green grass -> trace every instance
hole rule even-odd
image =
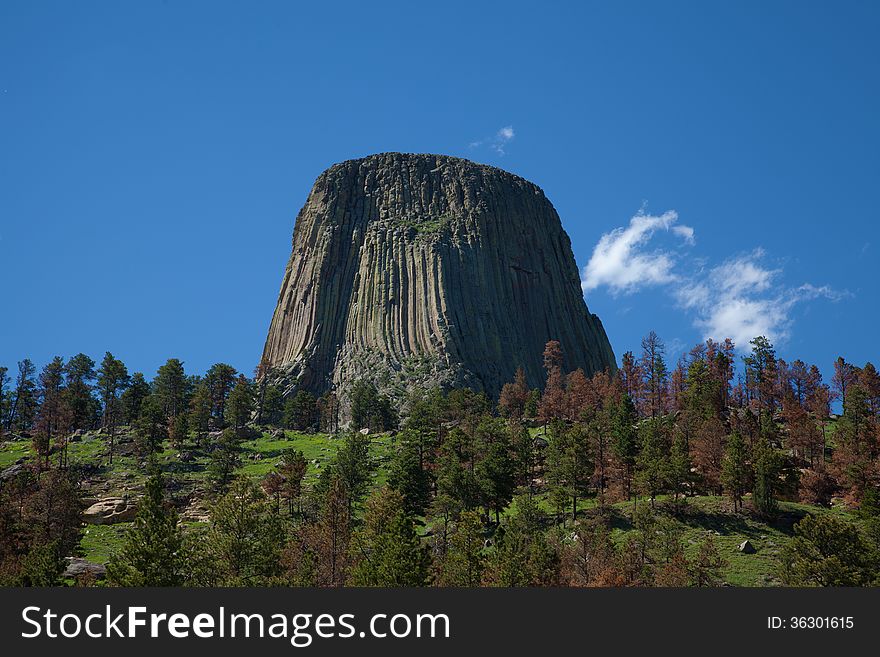
[[[132,523],[121,523],[113,525],[85,525],[80,542],[80,550],[83,558],[91,562],[105,564],[113,554],[122,548],[125,532],[130,528]]]
[[[308,462],[308,468],[305,481],[307,485],[314,482],[336,453],[342,439],[324,433],[308,434],[292,431],[285,431],[285,439],[279,439],[265,433],[259,438],[242,443],[242,466],[235,472],[252,477],[261,477],[272,471],[280,461],[281,453],[287,449],[300,450]],[[393,440],[390,434],[376,434],[370,436],[371,444],[371,454],[377,467],[375,475],[375,486],[382,486],[387,479],[387,466],[393,453]],[[250,457],[255,454],[260,454],[259,460]]]
[[[32,452],[30,441],[5,441],[0,444],[0,469],[6,468],[12,465],[22,457],[28,458]]]

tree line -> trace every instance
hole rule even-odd
[[[549,341],[544,352],[546,379],[542,390],[528,388],[521,368],[496,401],[468,389],[421,391],[399,407],[367,381],[356,382],[349,396],[353,429],[394,432],[394,452],[385,486],[377,487],[369,432],[343,431],[335,457],[311,486],[304,483],[308,465],[301,451],[283,451],[279,465],[259,482],[237,477],[242,441],[256,433],[255,426],[282,426],[299,430],[339,432],[339,399],[331,392],[319,398],[304,390],[286,397],[266,363],[260,363],[251,379],[221,362],[200,377],[187,375],[180,360],[170,358],[150,382],[108,353],[99,365],[83,354],[49,362],[38,375],[29,360],[20,362],[14,382],[0,368],[0,426],[4,432],[31,437],[35,461],[0,487],[0,577],[6,582],[41,584],[58,582],[60,558],[73,550],[79,533],[77,475],[67,459],[70,439],[79,430],[101,428],[110,464],[121,427],[131,427],[137,452],[150,475],[135,525],[108,569],[108,582],[123,585],[451,585],[709,585],[718,584],[725,563],[709,533],[694,555],[686,556],[677,516],[687,513],[688,498],[698,495],[724,496],[733,512],[773,518],[782,499],[828,507],[835,497],[856,510],[859,524],[820,514],[803,519],[782,555],[781,580],[793,584],[864,584],[876,581],[880,559],[880,501],[877,494],[880,429],[880,377],[871,363],[858,367],[838,358],[829,384],[815,365],[781,360],[766,337],[755,338],[739,362],[731,341],[701,343],[668,367],[663,341],[653,331],[643,339],[639,355],[627,351],[617,372],[564,372],[560,343]],[[184,532],[155,457],[167,445],[183,452],[188,446],[206,448],[215,500],[208,526]],[[612,503],[632,501],[625,541],[612,539]],[[836,400],[843,410],[839,418],[830,412]]]

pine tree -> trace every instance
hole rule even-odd
[[[171,420],[168,433],[171,444],[177,449],[184,447],[188,437],[189,429],[188,415],[184,413],[180,413]]]
[[[668,372],[664,359],[665,351],[665,346],[663,342],[655,332],[651,331],[648,335],[643,338],[641,343],[642,353],[640,368],[645,378],[645,389],[647,393],[647,399],[648,413],[653,420],[666,411],[666,391]]]
[[[239,432],[239,435],[243,435],[245,427],[250,420],[254,411],[255,403],[253,386],[247,378],[242,375],[238,378],[235,386],[230,393],[225,408],[227,422]]]
[[[429,503],[432,482],[430,474],[423,468],[420,462],[420,452],[417,444],[414,444],[412,440],[405,437],[401,441],[400,447],[392,461],[389,469],[388,484],[402,495],[406,512],[412,516],[423,515]]]
[[[234,428],[230,427],[222,432],[217,444],[211,454],[209,463],[207,467],[208,475],[215,490],[220,491],[225,491],[232,480],[236,469],[240,466],[240,439]]]
[[[262,401],[262,422],[271,426],[277,426],[282,423],[284,407],[284,400],[281,391],[277,386],[269,384],[264,389]]]
[[[70,358],[64,368],[66,379],[65,402],[70,414],[70,429],[75,430],[82,430],[92,428],[96,423],[99,411],[98,403],[92,393],[92,382],[96,377],[94,360],[84,354],[80,353]]]
[[[318,416],[317,400],[311,392],[304,390],[300,390],[292,397],[287,400],[284,405],[283,423],[285,427],[301,431],[312,428],[317,422]]]
[[[766,516],[772,516],[776,514],[778,507],[776,496],[779,485],[779,477],[782,466],[781,458],[775,450],[768,445],[760,445],[753,456],[754,468],[754,480],[753,499],[756,509]]]
[[[611,449],[620,466],[622,478],[622,487],[627,500],[632,497],[632,486],[633,472],[638,451],[637,438],[637,430],[635,426],[637,419],[635,408],[632,401],[629,397],[625,396],[614,407],[612,413],[611,428],[612,438]]]
[[[734,511],[742,508],[742,497],[748,489],[751,474],[749,466],[747,446],[739,433],[734,432],[728,439],[723,462],[721,477],[722,485],[730,495],[734,503]]]
[[[548,373],[545,387],[538,411],[541,419],[546,427],[552,419],[561,419],[565,413],[565,403],[564,374],[562,369],[563,361],[563,355],[559,341],[551,340],[546,345],[543,356],[545,369]]]
[[[287,449],[282,452],[282,462],[278,469],[283,478],[282,495],[288,502],[288,512],[292,517],[294,504],[296,502],[301,513],[302,484],[307,470],[307,462],[304,455],[300,450]]]
[[[751,354],[743,359],[746,370],[746,385],[756,401],[758,409],[761,414],[772,414],[776,407],[777,399],[777,374],[778,376],[776,353],[770,341],[765,336],[759,336],[750,341],[752,348]]]
[[[255,482],[247,479],[238,479],[214,507],[211,513],[210,528],[204,538],[203,548],[213,572],[214,586],[265,586],[277,582],[280,575],[280,558],[285,536],[280,518]]]
[[[122,361],[116,358],[108,351],[105,355],[97,374],[97,385],[103,406],[103,425],[108,435],[108,455],[110,464],[113,464],[113,451],[116,429],[123,417],[123,410],[120,397],[129,384],[130,378],[126,366]]]
[[[690,566],[691,582],[694,587],[708,587],[717,586],[722,580],[722,572],[727,563],[719,553],[712,534],[707,534],[700,546],[698,553]]]
[[[344,439],[334,459],[322,475],[323,476],[337,475],[344,485],[348,495],[350,513],[368,492],[370,482],[375,466],[369,452],[370,438],[359,433],[349,433]]]
[[[124,422],[129,425],[134,425],[140,414],[142,404],[150,395],[150,386],[146,381],[143,374],[139,372],[135,372],[131,377],[130,383],[127,389],[121,394],[120,401],[122,406]]]
[[[403,495],[387,486],[378,491],[367,501],[363,528],[356,533],[352,542],[352,556],[355,562],[351,577],[351,583],[356,586],[387,587],[417,587],[427,584],[430,559],[414,528],[412,518],[405,511]]]
[[[561,422],[553,422],[551,429],[547,460],[547,479],[550,486],[551,495],[556,501],[559,509],[571,508],[572,521],[577,519],[577,504],[579,499],[587,495],[594,468],[588,437],[582,425],[566,426]]]
[[[351,407],[352,423],[355,428],[367,428],[373,431],[384,431],[395,428],[397,422],[396,415],[393,410],[389,399],[385,396],[379,394],[375,386],[370,382],[363,379],[354,384],[351,394]]]
[[[167,424],[168,418],[165,413],[161,401],[152,394],[142,402],[135,427],[136,445],[139,453],[143,456],[148,456],[160,450],[164,441],[168,436],[168,428]]]
[[[147,481],[145,495],[140,502],[133,526],[126,532],[122,550],[108,563],[107,578],[111,584],[128,587],[161,586],[182,586],[186,576],[186,558],[183,547],[183,535],[178,522],[178,515],[174,507],[164,497],[164,478],[156,466]]]
[[[25,358],[17,363],[18,369],[15,387],[8,406],[6,425],[7,431],[15,430],[21,432],[29,430],[35,418],[37,409],[37,388],[35,380],[36,368],[30,359]]]
[[[865,586],[876,576],[876,565],[871,563],[873,556],[857,527],[853,524],[829,515],[814,516],[808,515],[794,526],[794,537],[784,546],[781,557],[780,577],[786,586]]]
[[[483,527],[479,514],[474,511],[467,511],[460,515],[449,540],[448,548],[440,560],[437,581],[438,586],[455,587],[476,587],[480,585],[485,565]]]
[[[500,514],[512,498],[515,487],[516,462],[512,456],[509,435],[500,421],[488,420],[481,423],[477,430],[477,439],[479,446],[480,457],[475,466],[474,473],[481,492],[482,501],[488,509],[494,511],[496,523],[500,521]]]
[[[507,517],[500,531],[496,533],[496,542],[495,550],[488,563],[484,580],[488,585],[505,587],[546,586],[556,583],[558,579],[560,560],[559,555],[548,542],[543,527],[543,516],[535,501],[524,495],[520,495],[514,501],[511,515]]]
[[[183,364],[180,360],[173,358],[160,367],[153,382],[153,392],[166,418],[173,418],[186,411],[187,407],[189,383],[185,374]]]
[[[692,471],[692,462],[688,451],[686,439],[679,433],[675,438],[672,445],[672,449],[669,460],[669,484],[674,497],[674,501],[678,503],[680,497],[684,498],[692,483],[693,478]]]
[[[64,366],[63,359],[57,355],[53,360],[44,367],[39,376],[39,392],[40,406],[36,421],[33,442],[34,450],[42,462],[41,467],[49,469],[49,458],[53,441],[61,432],[69,427],[69,409],[65,407],[63,395],[64,389]],[[68,418],[62,417],[68,413]]]
[[[661,419],[646,420],[640,429],[641,437],[641,448],[636,458],[636,479],[639,490],[650,498],[653,509],[656,497],[668,488],[670,476],[669,449],[664,433]]]
[[[342,586],[348,577],[349,561],[349,550],[351,542],[351,515],[349,511],[350,498],[344,484],[338,477],[334,477],[330,482],[323,499],[318,523],[306,528],[306,542],[314,555],[315,586]]]
[[[201,442],[210,429],[212,404],[209,387],[205,381],[201,381],[195,387],[189,406],[189,416],[188,423],[189,427],[195,431],[197,444]]]
[[[224,363],[218,363],[213,365],[206,373],[205,378],[205,382],[208,387],[212,402],[212,412],[218,426],[224,426],[226,419],[225,409],[227,400],[236,382],[237,370],[233,367]]]

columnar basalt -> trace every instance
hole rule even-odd
[[[586,308],[569,239],[553,206],[538,186],[503,170],[448,156],[388,153],[336,164],[320,175],[296,220],[292,247],[263,356],[284,373],[287,393],[302,387],[318,394],[334,388],[344,398],[349,386],[358,379],[369,378],[381,389],[399,396],[416,387],[467,386],[496,396],[503,384],[513,379],[517,367],[523,367],[529,386],[539,387],[543,381],[542,354],[547,340],[560,341],[568,370],[581,368],[588,374],[615,366],[614,355],[600,320]]]

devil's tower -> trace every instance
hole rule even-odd
[[[614,355],[600,320],[586,308],[569,239],[553,206],[538,186],[503,170],[448,156],[388,153],[336,164],[320,175],[296,220],[292,248],[264,350],[264,358],[284,372],[287,392],[303,388],[319,394],[334,387],[343,399],[351,383],[365,377],[383,390],[399,396],[409,388],[460,385],[482,390],[493,396],[523,366],[529,386],[538,387],[543,383],[542,354],[547,340],[560,341],[567,371],[582,367],[587,374],[615,366]]]

